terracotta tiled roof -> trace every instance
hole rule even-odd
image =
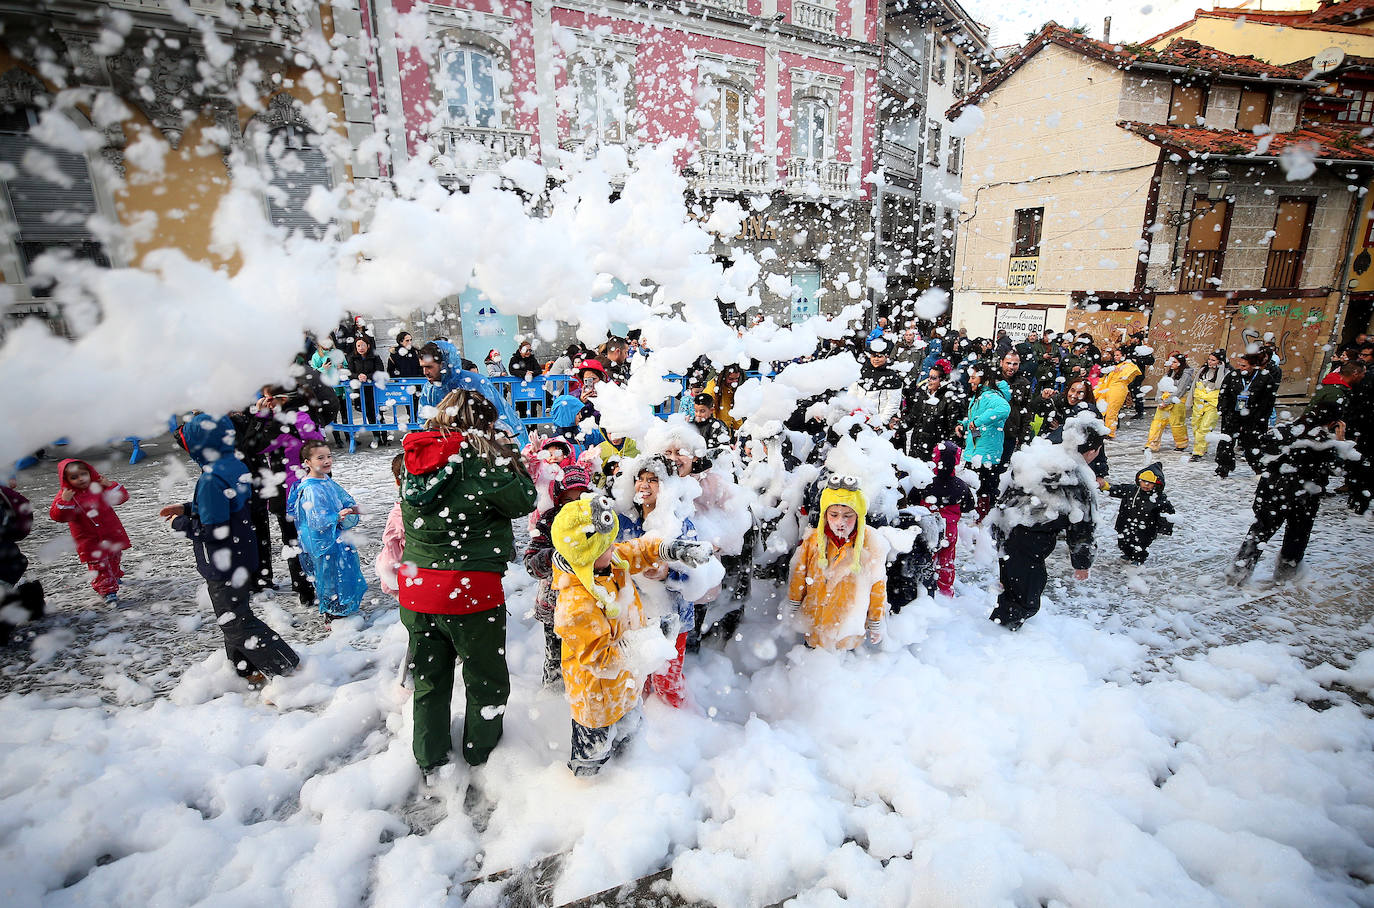
[[[1122,121],[1118,125],[1162,147],[1181,152],[1231,157],[1277,158],[1287,148],[1301,146],[1309,148],[1317,159],[1374,163],[1374,142],[1359,129],[1328,125],[1310,125],[1295,131],[1258,136],[1248,131],[1204,128]]]
[[[1374,4],[1367,0],[1344,0],[1344,2],[1336,2],[1309,15],[1307,21],[1314,24],[1328,24],[1349,25],[1374,19]]]
[[[1029,59],[1046,46],[1056,44],[1123,69],[1147,69],[1158,66],[1177,66],[1221,76],[1300,80],[1307,76],[1310,70],[1292,66],[1278,66],[1261,61],[1252,56],[1238,56],[1186,39],[1180,39],[1170,43],[1163,51],[1157,51],[1144,46],[1107,43],[1079,35],[1051,21],[1014,56],[986,78],[977,92],[950,108],[951,115],[969,103],[979,103]]]
[[[1186,28],[1199,19],[1206,18],[1234,20],[1298,29],[1351,34],[1370,35],[1369,31],[1341,23],[1362,20],[1348,18],[1357,6],[1369,11],[1362,19],[1374,19],[1374,3],[1369,0],[1350,0],[1320,11],[1280,11],[1274,12],[1227,8],[1208,10],[1196,10],[1193,18],[1148,39],[1142,43],[1146,45],[1152,45]]]

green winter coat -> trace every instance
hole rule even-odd
[[[508,466],[492,466],[465,443],[460,433],[410,432],[403,440],[406,470],[401,486],[401,509],[405,533],[404,560],[422,569],[503,573],[516,552],[511,521],[529,514],[535,509],[536,497],[533,481],[517,466],[514,453]]]

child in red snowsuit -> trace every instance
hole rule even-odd
[[[915,498],[944,520],[944,536],[941,546],[935,555],[937,570],[937,588],[939,593],[946,596],[954,596],[955,560],[959,523],[962,513],[976,509],[976,500],[969,486],[954,474],[962,454],[960,448],[951,441],[943,441],[936,444],[932,453],[932,461],[935,467],[935,477],[930,485],[917,491]]]
[[[89,464],[78,459],[65,459],[59,465],[60,488],[50,508],[51,520],[67,524],[76,545],[78,556],[90,571],[92,588],[112,604],[117,604],[119,583],[123,573],[120,566],[122,552],[131,546],[129,538],[113,507],[128,500],[128,492],[120,483],[106,480]]]

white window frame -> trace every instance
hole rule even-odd
[[[629,133],[632,77],[625,71],[621,82],[621,63],[615,60],[580,61],[572,71],[573,86],[576,99],[573,121],[573,136],[591,145],[625,144]],[[621,100],[618,108],[611,108],[610,103],[616,95]],[[588,75],[592,76],[591,95],[586,93]]]
[[[834,111],[827,98],[811,95],[805,95],[794,100],[793,109],[792,157],[814,160],[829,160],[833,155],[834,140],[832,123]],[[808,130],[818,124],[821,128],[819,155],[813,154],[815,150],[814,136],[807,136],[813,140],[805,145],[802,140],[803,124],[807,124]],[[820,115],[818,120],[813,117],[816,112]]]
[[[499,76],[502,60],[489,49],[466,44],[461,44],[443,49],[440,56],[439,87],[443,100],[443,117],[447,125],[459,127],[500,128],[502,121],[501,87]],[[466,58],[464,77],[467,81],[467,101],[465,110],[455,116],[454,109],[459,84],[451,75],[452,58],[460,55]],[[472,65],[479,58],[486,62],[490,107],[484,110],[478,107],[474,97],[478,93],[473,91],[475,70]]]
[[[700,131],[700,141],[703,148],[714,151],[743,153],[752,150],[752,126],[749,108],[752,99],[747,89],[732,81],[712,79],[704,86],[712,95],[703,107],[710,113],[714,107],[713,121],[709,134],[704,124]],[[730,93],[739,97],[737,128],[734,135],[727,137],[724,132],[728,119],[725,113],[727,97]]]

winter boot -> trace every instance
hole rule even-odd
[[[1301,561],[1295,562],[1280,558],[1276,563],[1273,574],[1274,581],[1279,582],[1284,582],[1292,579],[1297,576],[1301,566]]]
[[[1227,583],[1235,586],[1239,586],[1247,581],[1260,557],[1259,545],[1253,538],[1247,537],[1242,543],[1241,547],[1233,562],[1226,570],[1225,577]]]

